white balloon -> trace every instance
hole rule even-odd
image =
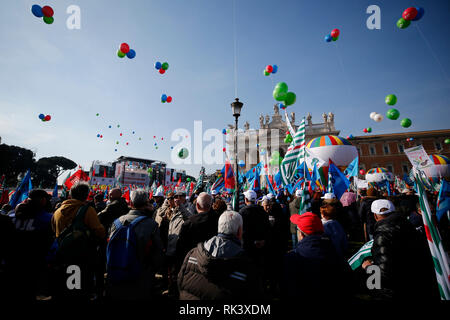
[[[377,113],[376,112],[372,112],[371,114],[370,112],[370,118],[373,119],[374,119],[374,117]]]
[[[383,115],[379,114],[376,114],[373,118],[373,120],[377,122],[381,122],[383,119]]]

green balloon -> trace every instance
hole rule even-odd
[[[127,55],[126,54],[122,52],[121,52],[119,49],[117,53],[118,57],[123,58]]]
[[[410,25],[411,21],[410,20],[406,20],[402,18],[400,18],[397,22],[397,27],[401,29],[405,29],[406,28]]]
[[[52,17],[45,17],[44,15],[43,19],[46,24],[52,24],[54,22],[54,18]]]
[[[288,144],[289,142],[287,136],[284,140],[284,143]]]
[[[450,138],[446,138],[448,139],[445,139],[444,143],[446,144],[450,144]]]
[[[280,92],[287,93],[288,91],[288,87],[286,83],[284,82],[280,82],[275,86],[275,90],[279,91]]]
[[[397,100],[397,98],[394,94],[390,94],[388,95],[387,95],[385,99],[385,103],[392,106],[396,104]]]
[[[116,141],[116,144],[119,144],[119,141]]]
[[[286,106],[288,106],[294,104],[296,100],[296,96],[295,93],[291,92],[288,92],[286,95],[286,97],[284,101]]]
[[[276,101],[285,101],[285,100],[287,97],[287,92],[283,92],[276,88],[273,92],[273,96]]]
[[[265,76],[269,76],[270,74],[268,71],[264,70],[264,72],[263,72]]]
[[[187,178],[186,181],[189,182],[192,180],[189,178]]]
[[[276,159],[280,157],[280,155],[278,151],[274,151],[272,154],[272,159]]]
[[[407,128],[411,126],[412,122],[409,118],[405,118],[401,120],[401,126],[405,128]]]
[[[339,37],[338,35],[337,37],[333,37],[332,40],[333,41],[337,41]]]
[[[367,129],[367,130],[369,133],[372,132],[372,128],[370,127],[368,128]]]
[[[393,109],[389,109],[386,114],[386,117],[392,120],[397,120],[400,115],[399,111],[397,109],[391,108]]]
[[[163,63],[161,68],[164,70],[167,70],[169,68],[169,64],[166,62]]]

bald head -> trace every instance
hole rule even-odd
[[[197,197],[196,202],[196,206],[198,213],[205,212],[209,212],[211,208],[212,204],[212,196],[205,192],[203,192]]]
[[[109,194],[109,197],[111,201],[117,200],[121,198],[122,197],[122,193],[120,189],[119,188],[115,188],[111,190]]]

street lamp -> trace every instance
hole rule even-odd
[[[235,102],[231,103],[231,107],[232,109],[233,115],[235,118],[235,139],[234,143],[235,157],[235,173],[236,199],[234,211],[239,211],[239,195],[240,187],[239,189],[238,170],[238,119],[240,115],[242,107],[243,107],[243,103],[239,102],[239,98],[235,98]]]

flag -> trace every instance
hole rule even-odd
[[[340,199],[343,194],[345,193],[351,183],[349,181],[342,172],[333,164],[331,160],[330,159],[329,168],[329,175],[331,176],[331,180],[329,180],[329,185],[332,185],[334,195],[335,194],[338,200],[339,199]]]
[[[439,222],[441,220],[442,216],[450,211],[450,185],[446,180],[442,180],[437,201],[436,211],[436,215]]]
[[[297,174],[298,172],[299,176],[304,177],[307,181],[311,181],[312,179],[310,173],[306,164],[306,162],[302,162],[297,168]]]
[[[234,192],[233,195],[231,203],[233,210],[239,212],[239,210],[245,206],[244,194],[243,193],[242,187],[240,187],[240,192]],[[237,198],[237,194],[239,194],[239,198]]]
[[[213,184],[211,187],[211,191],[216,190],[219,194],[223,188],[225,184],[224,179],[222,174],[221,176],[217,178],[217,179]]]
[[[312,186],[312,190],[315,190],[316,188],[321,191],[323,188],[323,187],[318,169],[317,170],[317,165],[315,162],[314,165],[311,178]]]
[[[29,169],[26,173],[19,186],[14,193],[11,198],[9,202],[13,209],[20,203],[27,199],[29,191],[32,189],[31,180],[31,173]]]
[[[359,158],[360,157],[356,157],[348,166],[344,171],[344,174],[348,180],[351,176],[356,177],[358,176]]]
[[[235,177],[233,169],[231,163],[227,160],[225,164],[223,176],[224,176],[224,180],[225,184],[224,186],[225,188],[228,192],[232,192],[235,188]]]
[[[269,179],[267,175],[265,175],[266,183],[268,187],[269,192],[275,195],[276,193],[272,184]]]
[[[370,240],[370,241],[364,244],[348,261],[349,264],[352,270],[354,270],[361,266],[364,260],[368,257],[372,256],[371,251],[371,249],[373,245],[373,240]]]
[[[332,180],[331,171],[329,168],[328,175],[328,179],[327,192],[329,193],[333,193],[333,185]]]
[[[122,196],[122,198],[124,198],[128,204],[129,202],[130,204],[130,188],[125,188],[127,189]]]
[[[297,165],[300,162],[305,160],[305,119],[304,117],[296,133],[291,144],[288,149],[284,158],[280,166],[280,169],[284,185],[287,185],[291,183],[296,173]]]
[[[251,169],[245,174],[245,178],[246,178],[249,185],[249,189],[257,191],[258,190],[260,190],[260,186],[261,186],[260,182],[260,178],[262,166],[262,162],[261,162]]]
[[[176,187],[180,187],[181,183],[181,175],[175,187],[178,188]]]
[[[301,197],[299,209],[299,212],[298,212],[300,215],[308,211],[311,207],[311,200],[310,195],[308,191],[305,183],[301,191]]]
[[[205,168],[203,167],[201,167],[199,175],[199,178],[197,183],[194,189],[193,188],[193,192],[194,192],[198,189],[202,187],[205,173]]]
[[[106,168],[105,167],[103,177],[106,178],[107,176]]]
[[[53,198],[57,198],[58,196],[58,186],[57,182],[56,182],[53,192],[52,196]]]
[[[69,190],[75,184],[80,181],[89,181],[89,176],[80,169],[77,171],[64,182],[64,184],[67,188]]]
[[[437,228],[434,224],[432,218],[432,214],[425,191],[426,190],[416,174],[416,180],[417,190],[419,194],[419,199],[424,227],[430,250],[433,259],[438,286],[441,300],[450,300],[450,268],[447,254],[442,245],[442,239]]]

